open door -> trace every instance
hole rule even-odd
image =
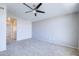
[[[14,18],[8,17],[6,22],[7,22],[6,26],[7,24],[7,44],[11,43],[16,41],[16,19]]]

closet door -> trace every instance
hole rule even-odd
[[[11,43],[15,41],[16,39],[16,22],[14,18],[10,18],[10,16],[7,20],[7,43]]]

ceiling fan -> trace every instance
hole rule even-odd
[[[38,8],[43,4],[41,3],[40,3],[35,7],[35,4],[34,6],[35,8],[31,8],[30,6],[25,3],[22,4],[24,5],[31,9],[31,11],[24,12],[26,13],[33,12],[36,17],[37,15],[37,13],[46,13],[43,11],[38,10]]]

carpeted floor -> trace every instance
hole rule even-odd
[[[62,46],[56,45],[46,42],[38,40],[28,39],[26,40],[24,40],[11,43],[7,45],[7,50],[2,52],[0,52],[0,55],[3,56],[78,56],[78,51],[75,49],[70,48]]]

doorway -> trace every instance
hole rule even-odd
[[[16,19],[11,17],[8,17],[6,21],[7,29],[6,27],[7,31],[6,29],[7,33],[6,31],[7,37],[6,36],[7,39],[7,44],[10,44],[16,41]]]

